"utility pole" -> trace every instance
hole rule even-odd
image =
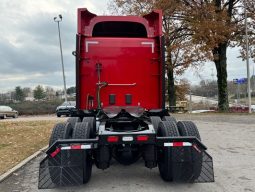
[[[54,17],[54,21],[57,22],[58,26],[59,41],[60,47],[61,58],[62,70],[64,84],[64,88],[65,102],[67,102],[67,98],[66,85],[65,73],[64,66],[63,58],[62,47],[61,39],[60,28],[60,23],[62,20],[62,15],[57,16],[59,17]]]
[[[213,68],[211,68],[212,72],[211,74],[212,80],[213,82],[214,80],[214,72]]]
[[[192,96],[191,87],[189,90],[189,113],[192,113]]]
[[[251,98],[250,81],[250,73],[249,56],[249,43],[248,34],[247,17],[247,4],[246,0],[244,0],[245,16],[245,30],[246,46],[246,56],[247,72],[247,79],[248,83],[247,81],[248,89],[247,87],[248,95],[248,101],[249,113],[251,113]]]
[[[237,87],[237,104],[241,103],[240,102],[240,84],[238,82]]]
[[[255,80],[254,67],[254,63],[253,65],[253,70],[252,81],[251,85],[252,83],[252,90],[250,91],[254,92],[255,90]]]

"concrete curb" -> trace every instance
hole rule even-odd
[[[6,172],[4,174],[0,175],[0,183],[6,179],[10,176],[15,172],[17,171],[29,162],[35,158],[49,147],[47,146],[46,146],[42,148],[30,156],[25,159],[15,166]]]

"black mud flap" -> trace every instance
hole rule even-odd
[[[40,162],[39,173],[38,188],[41,189],[49,189],[58,187],[75,186],[83,184],[83,177],[84,163],[83,159],[84,155],[84,151],[80,150],[75,150],[74,152],[66,151],[60,151],[53,157],[49,155],[46,157]],[[79,157],[77,160],[77,156]],[[73,158],[76,157],[75,159]]]
[[[172,161],[173,181],[180,182],[202,183],[209,182],[214,182],[214,178],[213,163],[212,157],[204,150],[203,149],[199,149],[196,145],[191,146],[193,147],[176,147],[172,148]]]

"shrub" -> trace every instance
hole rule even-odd
[[[63,101],[61,100],[56,100],[52,101],[26,101],[18,103],[8,103],[4,104],[7,105],[18,111],[20,115],[34,115],[47,114],[51,114],[55,113],[56,107],[60,105]]]

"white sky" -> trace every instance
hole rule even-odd
[[[37,1],[33,0],[1,0],[0,7],[0,92],[12,90],[17,86],[26,87],[34,87],[38,84],[58,88],[63,88],[63,83],[61,69],[59,45],[57,30],[57,25],[52,19],[59,14],[62,14],[63,20],[61,23],[61,29],[65,69],[66,73],[67,87],[75,85],[75,59],[71,53],[75,50],[76,18],[77,8],[86,7],[92,12],[99,15],[107,13],[107,0],[43,0]],[[239,54],[237,49],[228,50],[228,79],[246,77],[246,64],[236,57]],[[197,76],[192,69],[187,71],[182,77],[187,78],[192,84],[197,83],[202,79],[211,79],[212,68],[216,79],[216,71],[213,63],[207,63],[199,73],[200,77]],[[251,61],[251,66],[254,64]]]

